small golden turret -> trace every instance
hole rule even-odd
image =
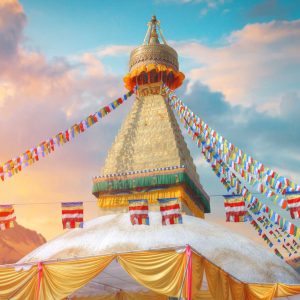
[[[139,86],[157,83],[164,83],[172,89],[178,88],[182,83],[185,77],[183,73],[179,71],[178,55],[174,49],[168,45],[164,37],[160,28],[160,22],[156,18],[156,16],[152,16],[151,20],[148,24],[148,29],[144,39],[144,44],[136,48],[131,52],[129,64],[129,73],[124,78],[125,88],[132,89],[137,83]],[[160,37],[163,43],[160,43]]]

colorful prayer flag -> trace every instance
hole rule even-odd
[[[182,224],[182,218],[180,205],[178,199],[179,198],[165,198],[163,199],[158,199],[160,205],[160,209],[162,216],[162,224],[164,225],[177,224]]]
[[[149,225],[149,220],[148,209],[149,211],[148,205],[148,201],[144,199],[139,199],[141,200],[130,200],[128,201],[129,205],[130,220],[131,220],[132,225]]]
[[[4,171],[2,166],[0,166],[0,177],[3,182],[4,180]]]
[[[9,229],[14,227],[14,222],[16,219],[16,217],[14,211],[13,205],[0,205],[0,231],[5,231],[3,230]]]
[[[244,222],[248,219],[246,217],[248,213],[247,213],[245,205],[245,201],[242,195],[238,194],[240,195],[224,195],[224,203],[226,215],[226,221],[229,222]]]
[[[61,203],[62,211],[62,219],[63,229],[70,228],[83,228],[83,202],[63,202]]]
[[[300,191],[293,191],[289,192],[286,192],[286,198],[288,207],[290,211],[290,214],[293,219],[298,218],[300,217]]]
[[[281,254],[277,248],[275,248],[274,251],[276,255],[282,259],[284,258],[282,254]]]

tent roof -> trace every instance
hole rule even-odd
[[[219,226],[191,216],[183,216],[183,224],[165,226],[161,225],[161,216],[159,212],[150,212],[150,225],[131,226],[130,218],[128,213],[110,215],[99,217],[85,223],[85,228],[71,230],[48,242],[29,254],[19,261],[18,263],[35,262],[52,259],[82,257],[115,253],[148,250],[160,248],[174,248],[189,244],[199,253],[238,279],[245,282],[259,282],[264,283],[279,282],[293,284],[299,283],[300,277],[289,265],[261,246],[244,237]]]

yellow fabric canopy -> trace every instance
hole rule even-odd
[[[200,218],[204,218],[204,213],[194,202],[187,193],[183,185],[177,185],[177,186],[164,189],[138,193],[129,194],[113,195],[101,195],[98,200],[98,206],[102,208],[111,208],[123,206],[128,206],[128,200],[147,199],[149,204],[153,204],[158,203],[158,199],[165,198],[178,198],[186,204],[188,208],[192,211],[195,216]]]
[[[31,266],[30,270],[22,270],[18,271],[13,267],[0,267],[0,299],[6,299],[4,300],[10,299],[14,296],[14,299],[29,299],[32,295],[34,299],[37,286],[37,266]]]
[[[185,252],[177,252],[173,249],[116,254],[55,262],[48,261],[43,263],[42,277],[39,294],[39,299],[62,299],[78,290],[99,274],[111,263],[113,259],[117,259],[120,264],[132,278],[150,290],[146,293],[133,293],[122,291],[116,294],[103,295],[96,298],[90,297],[76,299],[130,300],[135,299],[147,300],[154,299],[165,300],[167,296],[175,297],[179,295],[187,262]],[[197,253],[192,252],[192,300],[205,299],[230,300],[248,299],[253,300],[267,300],[278,297],[300,294],[300,285],[290,285],[278,283],[270,284],[245,283],[238,280]],[[13,267],[0,266],[0,299],[36,299],[38,283],[38,272],[37,265],[32,265],[29,270],[18,270]],[[204,270],[206,275],[209,291],[202,291],[201,287]],[[184,288],[182,296],[186,294]]]
[[[115,257],[110,255],[108,256],[94,257],[90,258],[71,261],[57,262],[43,265],[43,276],[41,284],[40,295],[40,299],[54,300],[59,299],[66,297],[71,294],[85,285],[94,278],[106,268],[111,262]]]
[[[129,292],[121,291],[121,292],[113,294],[88,297],[75,297],[71,300],[138,300],[136,299],[143,300],[168,300],[168,296],[162,295],[157,294],[153,292]]]
[[[119,256],[118,260],[120,264],[127,272],[131,276],[139,283],[155,292],[169,296],[178,296],[183,278],[186,257],[185,253],[181,253],[166,251],[153,251],[150,256],[148,252],[132,253]]]

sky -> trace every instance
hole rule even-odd
[[[300,117],[300,1],[265,0],[261,1],[211,0],[98,1],[94,0],[81,1],[77,0],[52,1],[23,0],[0,0],[0,162],[3,163],[81,120],[126,92],[121,79],[127,73],[130,50],[142,43],[146,30],[146,25],[152,14],[156,13],[168,43],[179,53],[180,69],[186,76],[185,83],[177,92],[188,106],[213,128],[247,153],[288,178],[300,184]],[[42,233],[48,240],[62,233],[60,201],[85,201],[86,220],[97,217],[96,200],[91,193],[93,176],[100,175],[106,155],[134,100],[130,100],[85,133],[25,170],[0,184],[0,203],[15,203],[18,223]],[[226,192],[186,133],[185,138],[194,159],[203,186],[210,195],[221,194]],[[211,214],[206,215],[206,219],[248,236],[255,241],[262,242],[249,224],[226,224],[222,197],[211,197]],[[276,208],[282,214],[288,218],[288,213]]]

